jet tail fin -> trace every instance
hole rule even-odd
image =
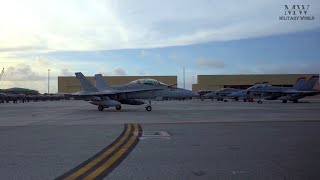
[[[306,80],[306,78],[305,77],[302,77],[298,78],[296,82],[293,86],[294,89],[298,89],[298,90],[302,89],[305,84]]]
[[[77,78],[77,80],[78,78],[84,91],[93,92],[98,92],[98,89],[91,84],[81,72],[76,72],[75,74]]]
[[[305,84],[302,89],[305,90],[309,90],[313,89],[317,81],[318,83],[319,79],[319,76],[312,76]]]
[[[104,79],[102,75],[103,74],[95,74],[95,76],[94,76],[96,84],[95,84],[97,89],[101,90],[103,89],[107,89],[109,87],[107,83]]]

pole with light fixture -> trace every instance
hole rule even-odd
[[[48,69],[48,95],[50,92],[50,69]]]

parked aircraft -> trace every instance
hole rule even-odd
[[[274,86],[267,84],[261,84],[255,85],[251,87],[244,91],[230,94],[229,96],[233,97],[236,96],[249,97],[253,98],[254,97],[258,97],[259,99],[258,103],[262,103],[261,98],[268,100],[282,100],[284,104],[288,102],[286,101],[292,101],[297,104],[299,98],[300,99],[303,98],[307,96],[313,96],[319,94],[320,94],[320,91],[318,90],[313,89],[316,83],[319,79],[319,76],[313,76],[306,82],[305,83],[305,78],[299,78],[295,84],[291,87],[280,87]]]
[[[91,84],[80,71],[74,74],[79,80],[84,91],[77,92],[72,94],[72,96],[78,96],[94,105],[97,105],[99,111],[103,111],[104,108],[112,107],[116,107],[117,111],[121,109],[121,104],[140,105],[146,103],[142,99],[147,100],[146,111],[152,111],[151,103],[150,99],[155,99],[159,97],[184,98],[188,98],[192,97],[197,96],[197,94],[189,90],[178,88],[173,87],[173,85],[167,85],[157,80],[151,79],[139,79],[123,85],[112,86],[108,86],[106,82],[102,79],[102,75],[96,75],[96,87]]]
[[[241,91],[240,89],[230,88],[221,88],[214,92],[206,94],[202,97],[207,98],[211,98],[213,100],[215,98],[219,101],[221,101],[230,94],[232,93]],[[236,97],[234,99],[237,101],[240,99]]]
[[[306,82],[305,82],[303,86],[287,87],[283,87],[269,86],[263,87],[249,88],[248,91],[249,94],[252,93],[260,95],[263,98],[269,100],[282,100],[284,104],[288,102],[286,101],[293,101],[294,103],[298,103],[298,100],[307,96],[313,96],[319,94],[320,94],[320,91],[318,90],[313,89],[315,85],[319,80],[319,76],[313,76]],[[261,103],[261,100],[258,102]]]
[[[236,92],[230,93],[232,94],[227,95],[228,98],[237,99],[235,98],[241,99],[244,101],[253,101],[253,99],[258,98],[260,99],[261,98],[261,94],[253,93],[249,93],[248,91],[249,89],[253,89],[258,88],[271,86],[270,84],[266,84],[268,83],[266,82],[262,83],[258,83],[254,85],[247,89]],[[293,86],[293,88],[298,89],[304,86],[305,84],[306,78],[304,77],[299,77],[296,82]],[[271,97],[265,97],[266,100],[272,100]],[[259,103],[262,101],[258,101]]]

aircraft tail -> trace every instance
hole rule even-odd
[[[304,90],[309,90],[313,89],[315,85],[319,80],[319,76],[314,76],[310,78],[305,84],[302,88]]]
[[[98,92],[98,89],[91,84],[81,72],[76,72],[75,74],[77,78],[77,80],[78,78],[84,91],[93,92]]]
[[[298,89],[298,90],[303,88],[304,84],[305,86],[306,78],[305,77],[302,77],[298,78],[296,82],[293,86],[294,89]]]
[[[97,89],[101,90],[103,89],[107,89],[109,86],[108,85],[101,74],[95,74],[95,76],[94,76],[96,84],[95,84]]]

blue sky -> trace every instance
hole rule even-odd
[[[74,75],[74,72],[81,71],[86,75],[93,75],[98,72],[107,75],[177,75],[180,88],[182,84],[182,68],[186,67],[187,88],[191,89],[191,84],[196,83],[196,76],[202,74],[234,74],[295,73],[320,73],[320,3],[314,0],[310,1],[300,1],[296,3],[310,4],[309,15],[316,16],[314,21],[278,21],[279,16],[284,15],[284,5],[293,1],[266,1],[262,2],[248,1],[240,3],[236,1],[170,1],[152,2],[141,0],[136,2],[100,1],[49,1],[45,3],[36,0],[27,2],[17,0],[6,3],[0,7],[0,26],[5,27],[0,33],[0,65],[5,68],[5,74],[0,84],[3,88],[16,86],[33,88],[45,93],[46,85],[47,69],[51,69],[52,92],[57,92],[57,76]]]

